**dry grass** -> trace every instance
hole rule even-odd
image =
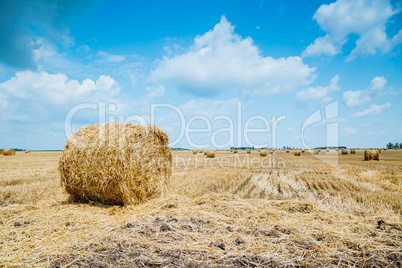
[[[60,153],[18,153],[13,157],[0,157],[0,235],[0,263],[4,266],[61,266],[65,267],[160,266],[174,267],[195,266],[220,267],[296,267],[348,267],[401,267],[402,257],[401,243],[402,233],[402,171],[400,167],[402,152],[391,150],[382,153],[381,161],[369,162],[362,161],[362,151],[340,158],[338,166],[333,167],[319,161],[311,154],[305,154],[302,159],[280,151],[263,158],[253,154],[233,154],[221,152],[213,159],[194,157],[191,151],[174,152],[173,171],[167,195],[136,206],[106,206],[95,203],[71,203],[60,185],[60,179],[57,169]],[[284,165],[275,167],[251,166],[254,160],[284,160]],[[339,156],[328,154],[328,158]]]

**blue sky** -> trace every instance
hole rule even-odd
[[[276,147],[290,146],[299,147],[342,145],[350,147],[384,147],[389,141],[402,143],[402,105],[402,4],[398,1],[381,0],[296,1],[92,1],[19,1],[3,0],[0,5],[0,148],[61,149],[71,132],[89,124],[119,121],[147,124],[152,122],[168,133],[173,147],[219,148],[250,145]]]

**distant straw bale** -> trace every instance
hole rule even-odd
[[[25,150],[25,153],[30,153],[32,151],[30,150]]]
[[[300,150],[296,150],[295,152],[294,150],[294,156],[301,156],[301,151]]]
[[[251,150],[250,149],[246,149],[246,153],[249,154],[251,154]]]
[[[379,151],[377,150],[365,150],[364,153],[364,160],[366,161],[375,160],[379,160],[380,156]]]
[[[16,151],[13,149],[7,149],[3,150],[2,154],[6,156],[11,156],[16,154]]]
[[[356,149],[355,148],[351,148],[350,151],[351,154],[356,154]]]
[[[238,153],[238,150],[234,150],[234,153]]]
[[[301,153],[305,153],[305,150],[301,150]]]
[[[260,150],[260,156],[263,157],[267,156],[267,150]]]
[[[158,196],[164,192],[170,179],[172,166],[172,155],[169,147],[167,134],[155,126],[149,125],[143,126],[125,123],[112,123],[104,125],[91,125],[82,129],[71,136],[64,147],[59,163],[59,168],[62,184],[73,199],[92,201],[108,204],[139,204],[151,198]]]
[[[198,152],[198,150],[192,150],[193,154],[197,154]]]
[[[286,150],[286,153],[289,153],[289,150]]]
[[[1,148],[0,150],[0,155],[4,154],[3,153],[3,150]]]
[[[217,153],[216,151],[208,151],[207,156],[207,158],[215,158],[215,157]]]
[[[341,154],[343,155],[347,155],[348,154],[348,150],[344,149],[342,149]]]

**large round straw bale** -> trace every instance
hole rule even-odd
[[[65,145],[59,163],[59,168],[62,184],[74,200],[88,200],[108,204],[139,204],[164,192],[171,175],[172,163],[172,155],[169,147],[167,134],[156,127],[151,125],[143,126],[126,123],[112,123],[104,125],[91,125],[84,128],[72,135]]]
[[[7,149],[3,150],[2,154],[8,156],[15,155],[16,153],[17,152],[13,149]]]
[[[192,150],[193,154],[197,154],[198,152],[198,150]]]
[[[383,148],[382,150],[387,151],[388,149],[387,148]]]
[[[356,154],[356,149],[355,148],[351,148],[350,151],[351,154]]]
[[[301,156],[301,151],[297,150],[295,151],[294,152],[294,156]]]
[[[0,150],[0,155],[4,154],[3,153],[3,150],[1,148]]]
[[[267,156],[267,150],[260,150],[260,156],[264,157]]]
[[[289,150],[286,150],[286,153],[289,153]]]
[[[250,149],[246,149],[246,153],[249,154],[251,154],[251,150]]]
[[[349,152],[345,149],[342,149],[341,154],[343,155],[347,155],[348,153]]]
[[[378,150],[365,150],[364,155],[364,160],[366,161],[375,160],[379,160],[380,155]]]

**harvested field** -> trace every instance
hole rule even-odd
[[[13,156],[0,156],[0,265],[5,266],[110,267],[114,266],[179,267],[254,267],[259,266],[272,267],[322,267],[326,266],[381,267],[402,267],[402,150],[382,151],[380,161],[364,161],[364,151],[356,149],[356,154],[323,154],[326,159],[338,158],[338,166],[331,166],[317,159],[315,155],[306,153],[300,158],[280,150],[261,158],[258,154],[234,154],[229,151],[220,151],[213,159],[201,154],[193,155],[192,151],[173,151],[173,170],[167,194],[136,206],[108,206],[95,203],[72,203],[60,184],[60,176],[57,169],[61,153],[55,152],[18,152]]]

